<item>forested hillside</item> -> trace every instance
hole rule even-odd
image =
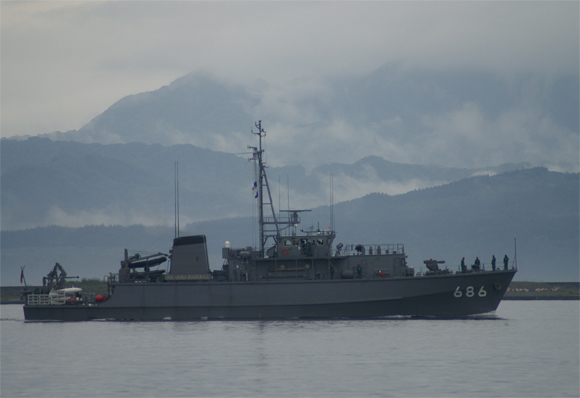
[[[358,199],[337,203],[334,208],[337,243],[404,243],[409,264],[420,270],[424,259],[432,258],[446,260],[446,265],[454,271],[463,256],[469,264],[477,255],[488,268],[492,253],[501,259],[505,253],[514,261],[514,237],[517,241],[518,280],[555,281],[577,281],[579,258],[579,174],[550,172],[542,167],[490,176],[477,176],[436,187],[419,190],[400,195],[370,194]],[[100,277],[110,272],[117,272],[124,248],[152,253],[169,251],[174,233],[173,227],[146,228],[142,226],[122,227],[88,226],[81,228],[45,227],[19,231],[2,231],[2,280],[4,285],[17,284],[21,266],[26,265],[27,281],[39,281],[58,260],[72,276]],[[211,268],[221,268],[221,249],[227,239],[235,247],[257,245],[256,219],[251,217],[238,217],[187,224],[180,234],[207,234]],[[301,228],[328,229],[330,210],[328,206],[321,206],[302,216]]]
[[[30,138],[22,141],[4,139],[0,141],[2,171],[2,229],[7,230],[53,225],[79,227],[92,224],[117,225],[141,224],[150,226],[173,225],[174,211],[175,163],[178,162],[181,217],[186,222],[251,215],[254,202],[251,186],[255,178],[254,165],[248,161],[249,154],[237,155],[204,149],[191,145],[166,146],[140,143],[102,145],[50,140],[46,138]],[[419,188],[429,187],[482,173],[492,173],[529,167],[529,164],[509,164],[482,169],[468,169],[392,163],[376,155],[359,160],[353,164],[335,163],[319,166],[309,172],[301,165],[269,168],[269,173],[273,196],[285,199],[280,203],[286,208],[288,196],[293,207],[315,207],[329,202],[329,174],[334,174],[334,198],[338,202],[357,198],[371,192],[396,194]],[[254,138],[248,133],[248,144]]]

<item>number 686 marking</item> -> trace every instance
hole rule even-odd
[[[475,293],[475,290],[473,286],[468,286],[465,291],[465,296],[468,297],[474,297]],[[457,287],[453,294],[455,298],[459,298],[463,296],[463,292],[460,290],[460,286],[457,286]],[[487,294],[486,289],[485,291],[484,286],[481,286],[477,294],[480,297],[485,297]]]

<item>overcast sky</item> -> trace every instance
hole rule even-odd
[[[527,72],[549,77],[578,73],[579,2],[293,2],[99,1],[53,2],[1,1],[1,136],[34,135],[78,129],[124,96],[157,89],[192,71],[208,71],[221,78],[250,85],[257,78],[282,86],[302,77],[364,75],[388,63],[401,68],[473,68],[508,75],[518,72]]]

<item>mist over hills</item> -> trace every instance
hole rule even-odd
[[[423,266],[422,260],[430,258],[444,259],[451,270],[456,270],[462,256],[472,263],[477,255],[488,268],[492,254],[514,258],[514,238],[517,238],[517,256],[520,269],[517,280],[579,280],[579,174],[550,172],[545,167],[504,173],[493,176],[477,176],[431,188],[422,189],[395,196],[377,193],[334,205],[336,242],[356,244],[404,243],[409,262],[418,269]],[[248,220],[234,219],[188,225],[188,231],[208,234],[216,252],[227,239],[234,246],[254,245],[255,237],[227,232],[248,229]],[[301,227],[326,229],[329,224],[329,206],[322,206],[302,215]]]
[[[462,256],[471,264],[477,255],[488,268],[492,253],[501,259],[505,253],[514,260],[514,238],[517,238],[518,280],[557,281],[577,281],[579,258],[579,174],[551,172],[544,168],[534,168],[489,176],[476,176],[435,187],[417,190],[399,195],[374,194],[336,204],[334,209],[337,238],[335,243],[356,244],[404,243],[409,264],[420,270],[426,258],[446,259],[446,266],[455,271]],[[117,270],[124,248],[149,252],[169,252],[173,235],[173,227],[113,226],[89,226],[73,228],[51,226],[18,231],[2,231],[2,280],[4,285],[17,284],[21,265],[25,265],[28,283],[40,280],[58,260],[71,275],[100,277]],[[180,234],[206,234],[212,270],[221,268],[221,248],[227,239],[235,247],[257,245],[257,223],[255,217],[236,217],[187,224]],[[320,206],[302,216],[301,228],[326,229],[329,223],[329,206]]]
[[[179,162],[180,188],[184,219],[206,219],[220,216],[233,216],[240,206],[237,193],[245,179],[247,188],[252,182],[248,177],[242,178],[245,162],[234,155],[210,151],[188,145],[167,147],[137,143],[118,145],[84,144],[73,142],[56,142],[40,138],[31,138],[25,141],[2,140],[2,223],[4,229],[28,228],[43,225],[81,226],[88,224],[125,225],[137,224],[152,225],[173,225],[175,180],[174,173],[175,162]]]
[[[27,277],[39,280],[56,261],[76,267],[82,276],[99,276],[116,270],[123,247],[154,251],[168,251],[173,235],[175,190],[174,167],[178,161],[181,221],[189,233],[207,234],[213,268],[221,267],[220,249],[226,239],[236,246],[255,245],[250,231],[255,231],[254,166],[248,161],[247,144],[255,144],[250,130],[255,120],[262,119],[268,136],[264,142],[273,201],[277,208],[315,208],[303,218],[303,227],[328,226],[330,181],[333,177],[337,243],[405,243],[410,262],[418,268],[426,258],[446,259],[452,269],[463,255],[468,260],[513,253],[513,238],[518,238],[519,278],[551,281],[578,280],[578,75],[553,79],[521,74],[508,77],[484,72],[454,70],[417,73],[386,66],[366,76],[334,78],[307,77],[294,81],[290,87],[277,87],[260,82],[250,87],[196,73],[189,74],[158,90],[124,97],[79,130],[49,133],[43,138],[1,139],[2,284],[16,284],[21,264],[27,266]],[[538,165],[574,173],[550,171]]]
[[[49,138],[101,144],[139,142],[164,145],[189,144],[217,151],[237,153],[248,144],[247,133],[257,119],[262,119],[269,136],[267,146],[272,166],[305,165],[308,169],[337,161],[352,163],[371,154],[398,163],[467,168],[479,168],[507,163],[529,162],[562,171],[578,171],[579,83],[577,74],[553,79],[526,74],[504,76],[488,72],[462,69],[439,71],[406,70],[390,65],[384,66],[364,76],[326,77],[310,76],[295,80],[287,87],[271,85],[259,80],[250,86],[218,79],[208,74],[190,73],[159,89],[122,98],[101,114],[77,130],[47,134]]]
[[[78,227],[90,224],[103,225],[130,225],[134,224],[172,226],[174,222],[175,161],[179,163],[180,217],[183,223],[230,217],[252,215],[255,210],[255,202],[251,187],[256,178],[253,164],[248,161],[249,154],[238,156],[184,144],[169,146],[139,143],[121,144],[87,144],[34,137],[26,140],[3,139],[0,143],[2,168],[2,229],[19,229],[51,225]],[[289,199],[292,207],[310,208],[329,203],[329,175],[333,174],[335,202],[354,199],[371,192],[397,194],[454,181],[474,175],[526,168],[530,164],[508,164],[482,169],[468,169],[392,163],[378,156],[369,156],[352,164],[336,163],[318,166],[309,172],[301,165],[269,168],[270,183],[277,207],[287,208]]]

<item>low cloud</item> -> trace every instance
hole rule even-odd
[[[132,214],[119,210],[94,209],[68,212],[58,207],[52,207],[49,211],[42,226],[49,226],[54,225],[58,226],[78,228],[88,225],[117,225],[126,226],[139,224],[146,226],[173,226],[173,219],[170,220],[166,217],[159,215],[148,215]],[[183,224],[192,221],[182,220]]]
[[[481,176],[493,176],[497,174],[498,173],[493,171],[487,170],[482,170],[480,171],[475,172],[470,176],[474,177]]]
[[[349,201],[373,193],[382,193],[390,195],[400,195],[412,191],[441,185],[445,183],[441,181],[432,181],[417,179],[411,179],[404,182],[389,180],[382,180],[377,174],[375,169],[370,166],[365,165],[363,174],[356,177],[348,176],[343,173],[335,174],[333,179],[334,195],[333,195],[335,202]],[[328,195],[331,192],[327,191]]]
[[[487,116],[481,107],[473,103],[466,103],[460,109],[443,115],[424,117],[422,122],[430,132],[425,134],[423,142],[416,147],[417,152],[424,153],[429,162],[441,164],[444,155],[445,166],[466,167],[483,167],[513,162],[530,162],[536,165],[559,164],[561,168],[566,168],[570,171],[578,172],[579,166],[578,158],[579,148],[578,134],[555,122],[550,115],[544,114],[532,109],[513,109],[504,111],[495,119]]]
[[[304,76],[357,76],[367,74],[388,63],[397,64],[408,70],[426,65],[439,71],[457,67],[483,69],[505,74],[521,71],[553,75],[578,72],[578,2],[291,2],[85,2],[3,2],[2,7],[2,80],[3,132],[4,136],[45,134],[51,131],[78,129],[123,96],[154,89],[193,70],[212,70],[216,75],[251,84],[259,77],[273,84],[301,86]]]
[[[373,193],[382,193],[390,195],[399,195],[412,191],[441,185],[447,183],[446,181],[439,181],[414,178],[403,182],[391,180],[384,180],[379,177],[376,170],[371,165],[364,165],[363,172],[358,172],[356,177],[341,172],[337,173],[333,173],[333,200],[335,204],[341,202],[349,201]],[[330,204],[330,184],[329,175],[324,175],[317,173],[314,176],[318,181],[320,189],[317,193],[307,193],[290,188],[289,196],[287,186],[283,185],[279,187],[277,181],[270,181],[272,192],[280,192],[280,203],[281,209],[288,209],[288,195],[290,202],[290,208],[309,209],[320,206],[326,206]]]

